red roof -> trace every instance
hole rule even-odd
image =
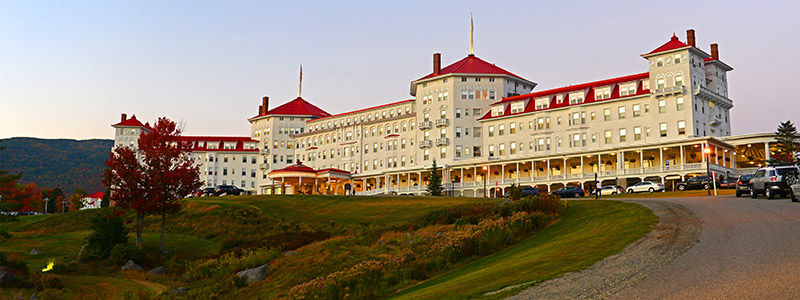
[[[524,110],[514,114],[519,114],[558,108],[569,106],[616,99],[625,97],[636,96],[649,93],[649,90],[643,89],[643,84],[638,84],[636,94],[625,96],[620,96],[618,84],[614,88],[611,92],[610,98],[595,100],[594,92],[594,88],[633,81],[635,81],[649,78],[649,72],[641,73],[586,83],[574,85],[515,96],[505,98],[490,105],[494,105],[518,101],[530,100]],[[535,110],[535,98],[545,96],[552,96],[556,94],[564,94],[563,102],[559,104],[554,97],[550,97],[548,108]],[[569,104],[569,94],[565,93],[589,89],[584,98],[583,102],[576,104]],[[480,120],[495,118],[512,115],[509,105],[505,110],[502,115],[493,117],[491,115],[491,108]]]
[[[361,109],[353,111],[341,113],[333,115],[331,115],[316,119],[308,120],[306,122],[318,121],[322,119],[344,115],[357,113],[369,110],[381,108],[399,104],[401,104],[409,102],[413,102],[416,100],[412,99],[408,99],[410,100],[406,100],[385,104]]]
[[[282,169],[272,171],[269,173],[286,172],[300,172],[313,173],[317,173],[314,169],[304,165],[298,160],[296,164],[288,166]]]
[[[272,109],[268,111],[264,114],[253,117],[254,118],[267,115],[288,115],[311,116],[323,117],[330,116],[330,114],[310,103],[300,97],[297,98],[277,107]]]
[[[104,197],[105,193],[101,192],[95,192],[97,193],[90,194],[84,197],[89,198],[95,198],[102,199]]]
[[[417,80],[418,81],[434,77],[445,74],[457,73],[458,74],[500,74],[513,76],[528,81],[523,78],[483,60],[471,54],[463,59],[441,69],[439,73],[437,74],[432,73]]]
[[[135,113],[132,117],[126,120],[113,125],[111,126],[116,127],[120,126],[133,127],[146,127],[136,118]]]
[[[672,50],[686,47],[690,46],[688,44],[681,42],[675,34],[673,34],[672,38],[666,43],[652,51],[646,54],[641,55],[643,56],[647,56],[656,53]]]
[[[259,141],[254,140],[249,137],[202,136],[181,136],[180,140],[192,143],[192,151],[207,151],[230,152],[258,152],[258,148],[249,149],[245,148],[245,142],[257,143]],[[233,149],[224,149],[224,142],[234,142],[236,143]],[[213,145],[216,144],[216,148],[208,148],[209,145]]]

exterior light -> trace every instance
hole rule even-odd
[[[710,148],[706,148],[702,151],[704,151],[704,153],[709,154],[711,152]]]

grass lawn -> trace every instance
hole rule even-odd
[[[561,220],[524,241],[500,252],[477,260],[451,271],[400,292],[393,298],[408,299],[477,298],[487,292],[496,291],[509,286],[523,284],[520,287],[494,295],[491,298],[513,295],[531,284],[541,282],[571,272],[582,270],[611,255],[618,253],[632,242],[645,235],[658,218],[648,209],[636,204],[611,201],[572,201],[568,210]]]
[[[501,199],[467,198],[463,197],[445,198],[446,197],[384,196],[365,197],[361,196],[288,195],[272,195],[268,196],[232,196],[195,198],[189,201],[208,204],[249,206],[257,208],[268,215],[276,215],[285,219],[290,222],[313,223],[317,225],[328,225],[333,219],[338,224],[358,224],[364,222],[383,222],[388,224],[404,222],[417,218],[434,209],[470,202],[501,201]]]

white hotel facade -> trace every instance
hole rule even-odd
[[[686,44],[675,36],[655,50],[641,56],[649,63],[643,72],[549,90],[535,91],[536,83],[485,61],[472,54],[443,68],[440,54],[434,54],[432,72],[410,83],[410,99],[333,115],[299,97],[269,110],[269,99],[264,97],[257,115],[251,118],[250,137],[186,137],[197,146],[194,154],[205,173],[205,185],[232,184],[259,194],[288,193],[316,193],[345,194],[345,184],[349,184],[361,195],[401,193],[417,194],[424,193],[433,160],[439,167],[447,190],[454,196],[476,196],[491,195],[513,184],[534,186],[546,192],[568,185],[587,187],[594,184],[595,176],[605,184],[629,185],[644,180],[671,183],[711,170],[727,176],[750,172],[769,159],[772,134],[755,134],[731,137],[730,114],[734,102],[728,97],[727,74],[734,69],[720,60],[717,45],[712,43],[709,54],[695,44],[694,30],[688,30]],[[147,127],[127,124],[124,120],[117,124],[116,146],[133,143],[134,137],[124,133]],[[220,175],[221,169],[234,170],[235,175]],[[712,149],[707,157],[701,149]],[[220,157],[227,157],[228,162],[219,162]]]

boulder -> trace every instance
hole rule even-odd
[[[286,256],[290,256],[298,254],[298,252],[294,251],[288,251],[283,254]]]
[[[33,248],[30,252],[31,255],[40,255],[42,252],[34,248],[34,250]]]
[[[182,286],[175,289],[170,290],[168,293],[171,294],[182,293],[186,292],[186,289]]]
[[[165,274],[166,270],[165,266],[161,266],[154,268],[150,270],[149,271],[150,274]]]
[[[120,267],[120,270],[130,270],[143,271],[143,267],[142,266],[137,264],[132,260],[128,260],[124,265]]]
[[[15,278],[11,273],[4,271],[0,271],[0,287],[7,287],[11,285],[15,280]]]
[[[265,278],[268,274],[268,269],[269,263],[261,266],[254,268],[241,271],[236,274],[237,276],[246,278],[247,284],[251,284],[261,280]]]

